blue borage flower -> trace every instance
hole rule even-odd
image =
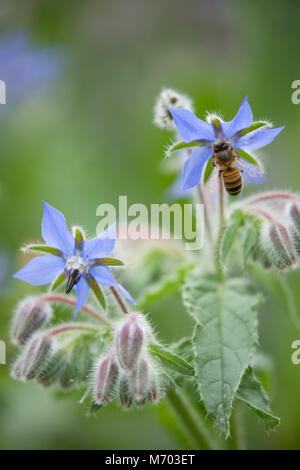
[[[103,306],[104,298],[99,286],[116,286],[127,299],[135,305],[135,302],[128,292],[114,278],[108,265],[122,265],[122,262],[113,258],[107,258],[114,248],[116,236],[116,222],[98,237],[90,240],[84,240],[82,234],[78,229],[74,237],[69,231],[63,214],[44,201],[44,211],[41,232],[46,245],[32,245],[25,248],[50,253],[33,259],[23,268],[16,273],[14,277],[33,285],[44,285],[54,281],[57,285],[67,278],[66,293],[68,293],[75,287],[77,299],[74,318],[76,318],[78,312],[88,299],[89,292],[91,287]]]
[[[284,127],[274,128],[269,128],[270,124],[265,121],[253,122],[253,116],[251,108],[246,97],[243,101],[234,119],[228,122],[223,122],[217,115],[209,115],[207,121],[203,121],[197,117],[191,112],[185,109],[168,108],[171,113],[178,131],[184,142],[176,143],[170,147],[169,152],[183,148],[196,147],[195,149],[185,162],[183,171],[182,184],[183,189],[187,189],[191,188],[199,183],[203,174],[203,170],[210,168],[206,176],[206,180],[212,170],[213,145],[221,141],[226,141],[230,143],[242,161],[245,160],[251,164],[258,165],[258,161],[253,156],[248,154],[248,150],[255,150],[265,146],[272,142],[275,137],[279,134]]]

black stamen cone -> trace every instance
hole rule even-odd
[[[79,271],[75,269],[76,270],[71,270],[68,274],[68,276],[66,288],[66,294],[69,294],[73,288],[77,283],[79,279],[80,275]]]

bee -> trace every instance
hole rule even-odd
[[[227,140],[223,140],[213,145],[213,156],[212,165],[214,168],[214,173],[210,178],[211,182],[218,178],[222,178],[226,190],[230,195],[235,196],[239,195],[243,188],[243,179],[242,175],[244,170],[251,177],[261,177],[264,172],[263,167],[248,162],[240,157],[236,154],[232,145]]]

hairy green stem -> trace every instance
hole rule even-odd
[[[242,420],[242,416],[241,409],[238,403],[236,403],[236,407],[232,410],[231,429],[231,435],[228,441],[228,445],[230,450],[244,450],[246,449],[244,429]]]
[[[95,326],[93,325],[81,323],[71,323],[69,324],[65,324],[54,328],[49,330],[47,333],[47,337],[55,336],[55,335],[67,332],[71,330],[81,330],[92,331],[98,334],[101,330]]]
[[[196,414],[192,404],[190,403],[189,399],[182,390],[171,388],[168,392],[167,397],[168,401],[181,423],[183,427],[192,439],[196,447],[200,449],[207,450],[213,448],[209,434],[206,428],[195,418]]]
[[[116,300],[121,310],[124,314],[129,314],[129,313],[128,309],[119,292],[115,286],[110,286],[110,289]]]

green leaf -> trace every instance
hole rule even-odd
[[[250,366],[245,373],[242,380],[237,393],[236,398],[244,403],[251,409],[261,418],[263,419],[266,427],[266,431],[274,430],[279,424],[280,420],[278,417],[274,416],[270,408],[269,401],[268,397],[264,389],[254,373],[253,369]]]
[[[157,356],[164,365],[178,373],[181,374],[192,376],[194,375],[194,370],[192,366],[186,361],[178,355],[173,353],[169,350],[158,344],[152,343],[149,346],[149,350],[152,355]]]
[[[255,121],[257,122],[253,122],[248,128],[246,128],[239,132],[239,135],[244,135],[249,133],[260,128],[265,127],[271,127],[271,124],[267,121]]]
[[[104,295],[99,285],[94,279],[90,277],[89,282],[90,280],[90,286],[94,293],[97,299],[103,308],[104,310],[106,307],[106,303]]]
[[[193,339],[196,378],[201,398],[207,411],[217,426],[227,435],[229,434],[229,424],[233,401],[243,375],[249,364],[252,353],[257,340],[257,318],[256,307],[261,300],[261,296],[248,294],[248,282],[243,283],[243,278],[233,279],[223,284],[218,283],[213,276],[204,276],[196,271],[188,275],[183,292],[183,299],[189,313],[196,321],[196,326]]]
[[[243,242],[243,255],[242,266],[244,267],[250,255],[254,250],[257,245],[260,232],[261,222],[257,217],[247,216],[247,221],[245,229],[245,234]]]
[[[70,388],[79,384],[88,382],[92,369],[93,364],[98,357],[104,352],[108,339],[105,330],[98,334],[90,334],[92,333],[74,331],[66,333],[59,338],[57,346],[57,350],[51,359],[48,365],[37,378],[37,381],[44,386],[49,386],[55,383],[59,383],[62,388]]]
[[[118,259],[114,258],[100,258],[102,259],[98,259],[94,260],[96,264],[104,264],[114,266],[123,266],[124,264],[124,262]]]
[[[268,293],[279,305],[285,314],[287,314],[290,320],[295,327],[300,331],[300,319],[298,313],[294,291],[290,287],[288,282],[284,276],[280,277],[277,272],[270,272],[265,270],[257,264],[254,264],[247,267],[251,274],[253,278],[257,280],[259,284],[263,286]]]
[[[181,141],[171,145],[167,150],[166,152],[166,156],[168,156],[173,152],[179,150],[193,147],[202,146],[204,145],[204,143],[199,141],[194,141],[189,143],[183,142],[185,141]]]
[[[23,251],[36,251],[48,253],[56,255],[60,255],[62,254],[61,251],[55,248],[45,245],[31,244],[33,245],[28,245],[23,248]]]
[[[222,237],[220,248],[220,258],[222,263],[225,264],[226,259],[229,253],[236,238],[239,228],[243,225],[244,221],[244,214],[240,211],[235,211],[232,215],[228,224],[226,227]]]
[[[57,289],[63,282],[66,279],[65,274],[63,271],[56,279],[55,279],[51,285],[50,290],[51,291],[53,291]]]

